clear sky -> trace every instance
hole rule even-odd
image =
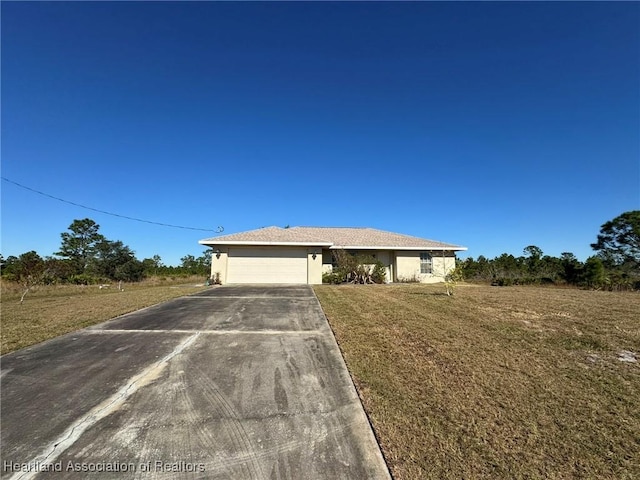
[[[2,2],[2,177],[69,201],[126,216],[157,222],[214,230],[223,225],[225,234],[267,226],[367,226],[468,246],[465,256],[518,254],[533,243],[552,256],[568,250],[585,260],[602,224],[623,212],[640,208],[640,2],[361,3],[93,2]],[[60,234],[76,219],[93,218],[108,239],[124,241],[141,260],[158,253],[166,264],[177,264],[184,254],[201,255],[199,240],[216,234],[151,225],[89,211],[45,197],[2,180],[2,253],[5,257],[35,250],[45,257],[60,247]]]

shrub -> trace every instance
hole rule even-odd
[[[420,283],[420,280],[417,274],[414,273],[413,276],[409,277],[400,276],[397,280],[398,283]]]
[[[9,282],[18,282],[18,280],[19,280],[17,275],[13,273],[3,273],[2,276],[3,280],[5,280]]]
[[[322,274],[322,283],[327,284],[338,284],[342,283],[343,279],[341,274],[334,272],[327,272]]]
[[[143,263],[135,259],[133,259],[128,261],[123,264],[116,267],[113,277],[114,280],[133,282],[139,281],[143,279],[145,275]]]
[[[373,266],[373,270],[371,273],[371,277],[374,283],[380,284],[385,283],[386,279],[386,269],[382,262],[377,259]]]
[[[73,275],[69,277],[69,283],[77,285],[90,285],[98,283],[98,279],[88,274],[79,274]]]
[[[323,282],[330,283],[357,283],[359,284],[384,283],[386,279],[386,270],[382,262],[368,255],[352,255],[344,250],[337,250],[333,252],[336,265],[332,273],[323,275]]]
[[[493,286],[510,286],[514,284],[514,280],[510,278],[506,278],[503,277],[499,278],[494,278],[491,284]]]
[[[447,295],[453,295],[458,282],[464,281],[463,269],[457,264],[452,270],[445,274],[444,279],[445,287]]]

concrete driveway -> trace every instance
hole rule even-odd
[[[1,357],[1,444],[2,478],[85,478],[330,479],[374,479],[390,477],[323,312],[310,286],[223,286],[152,307]]]

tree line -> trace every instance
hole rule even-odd
[[[519,257],[506,253],[492,259],[482,256],[459,260],[457,269],[466,280],[485,281],[498,285],[561,283],[592,288],[618,290],[631,289],[640,290],[640,210],[624,212],[612,220],[603,224],[595,242],[591,246],[596,253],[584,262],[579,261],[573,253],[565,252],[559,257],[544,255],[541,249],[534,245],[527,246]],[[66,232],[61,233],[60,251],[44,258],[34,251],[26,252],[17,257],[11,256],[5,259],[0,255],[2,279],[19,282],[27,289],[36,284],[91,284],[113,281],[135,282],[150,276],[175,276],[198,275],[208,278],[210,274],[212,249],[208,249],[199,257],[188,255],[181,257],[181,266],[165,266],[158,255],[140,260],[136,258],[134,252],[120,240],[112,241],[100,233],[98,224],[89,218],[73,221]]]
[[[505,253],[492,259],[481,256],[458,261],[458,268],[465,279],[490,282],[495,285],[552,284],[567,284],[596,289],[621,290],[640,290],[640,211],[628,211],[603,224],[595,242],[591,246],[596,253],[581,263],[572,252],[564,252],[558,257],[544,255],[542,250],[534,245],[527,246],[520,257]]]
[[[180,266],[166,266],[159,255],[141,260],[137,259],[132,249],[119,240],[110,240],[100,233],[98,223],[88,218],[74,220],[66,232],[61,233],[61,248],[51,256],[42,257],[35,251],[29,251],[18,256],[0,257],[2,267],[0,271],[3,279],[19,282],[27,288],[31,285],[40,284],[93,284],[114,281],[137,282],[149,276],[178,276],[197,275],[209,277],[211,264],[211,249],[206,250],[200,257],[189,255],[182,257]]]

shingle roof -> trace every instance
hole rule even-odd
[[[306,234],[293,228],[284,228],[272,226],[259,229],[211,238],[199,241],[199,243],[212,244],[216,244],[222,242],[226,243],[241,242],[253,242],[266,244],[289,243],[304,243],[318,245],[319,239]]]
[[[374,248],[389,249],[466,250],[465,247],[432,240],[370,228],[344,227],[298,227],[284,228],[273,226],[264,228],[200,240],[200,244],[209,245],[249,244],[254,245],[282,245],[291,244],[325,246],[335,248],[353,248],[370,249]]]

